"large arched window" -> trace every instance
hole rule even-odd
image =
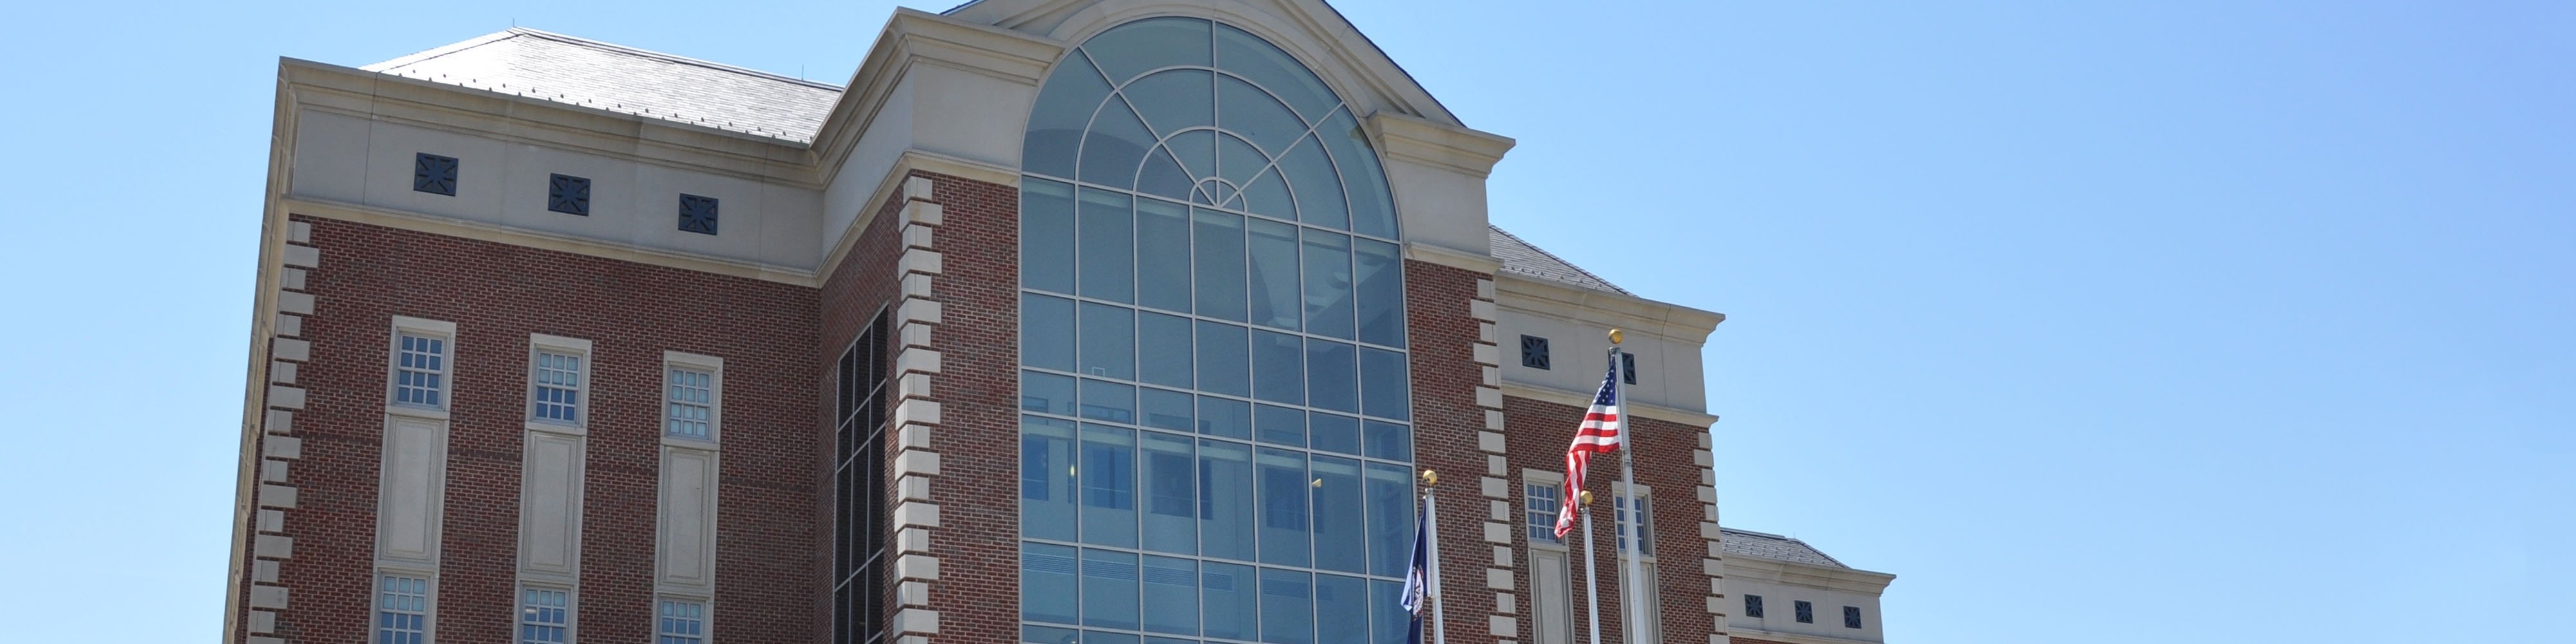
[[[1399,232],[1385,177],[1349,106],[1295,58],[1247,31],[1202,18],[1165,17],[1134,21],[1106,31],[1071,51],[1042,86],[1026,132],[1021,210],[1021,597],[1024,642],[1255,642],[1293,644],[1403,641],[1407,617],[1397,605],[1413,532],[1412,442]]]

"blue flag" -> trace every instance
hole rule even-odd
[[[1428,511],[1429,497],[1423,499],[1424,507],[1417,515],[1417,525],[1416,538],[1413,544],[1410,566],[1402,592],[1402,608],[1411,614],[1412,621],[1407,636],[1407,644],[1420,644],[1428,584],[1429,530]]]

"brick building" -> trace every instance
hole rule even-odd
[[[225,639],[229,642],[1087,642],[1403,642],[1399,602],[1423,469],[1437,470],[1447,638],[1459,644],[1579,642],[1581,564],[1545,532],[1565,442],[1608,365],[1604,332],[1624,328],[1638,488],[1622,490],[1609,463],[1593,481],[1604,593],[1620,587],[1610,544],[1638,538],[1652,595],[1632,641],[1877,641],[1877,574],[1850,570],[1793,540],[1719,529],[1700,351],[1722,315],[1638,297],[1486,223],[1484,178],[1513,142],[1466,127],[1319,0],[980,0],[940,14],[896,12],[846,88],[517,28],[360,68],[282,60],[263,236]],[[1849,632],[1764,626],[1725,585],[1736,571],[1855,612]],[[1604,637],[1628,631],[1605,600]]]

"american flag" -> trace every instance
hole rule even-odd
[[[1584,488],[1585,475],[1590,457],[1596,453],[1608,453],[1618,450],[1624,443],[1622,411],[1617,389],[1618,368],[1614,365],[1608,371],[1598,392],[1566,454],[1565,482],[1569,491],[1565,496],[1554,531],[1560,540],[1573,530],[1577,519],[1579,495]]]

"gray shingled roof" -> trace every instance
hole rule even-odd
[[[530,29],[514,28],[361,68],[370,71],[523,96],[808,144],[843,92],[838,86]]]
[[[1492,255],[1502,262],[1502,270],[1586,288],[1633,295],[1629,292],[1584,269],[1576,266],[1500,228],[1489,225]]]
[[[1845,568],[1849,567],[1798,539],[1772,534],[1721,527],[1723,552],[1730,555],[1748,556],[1823,567]]]

